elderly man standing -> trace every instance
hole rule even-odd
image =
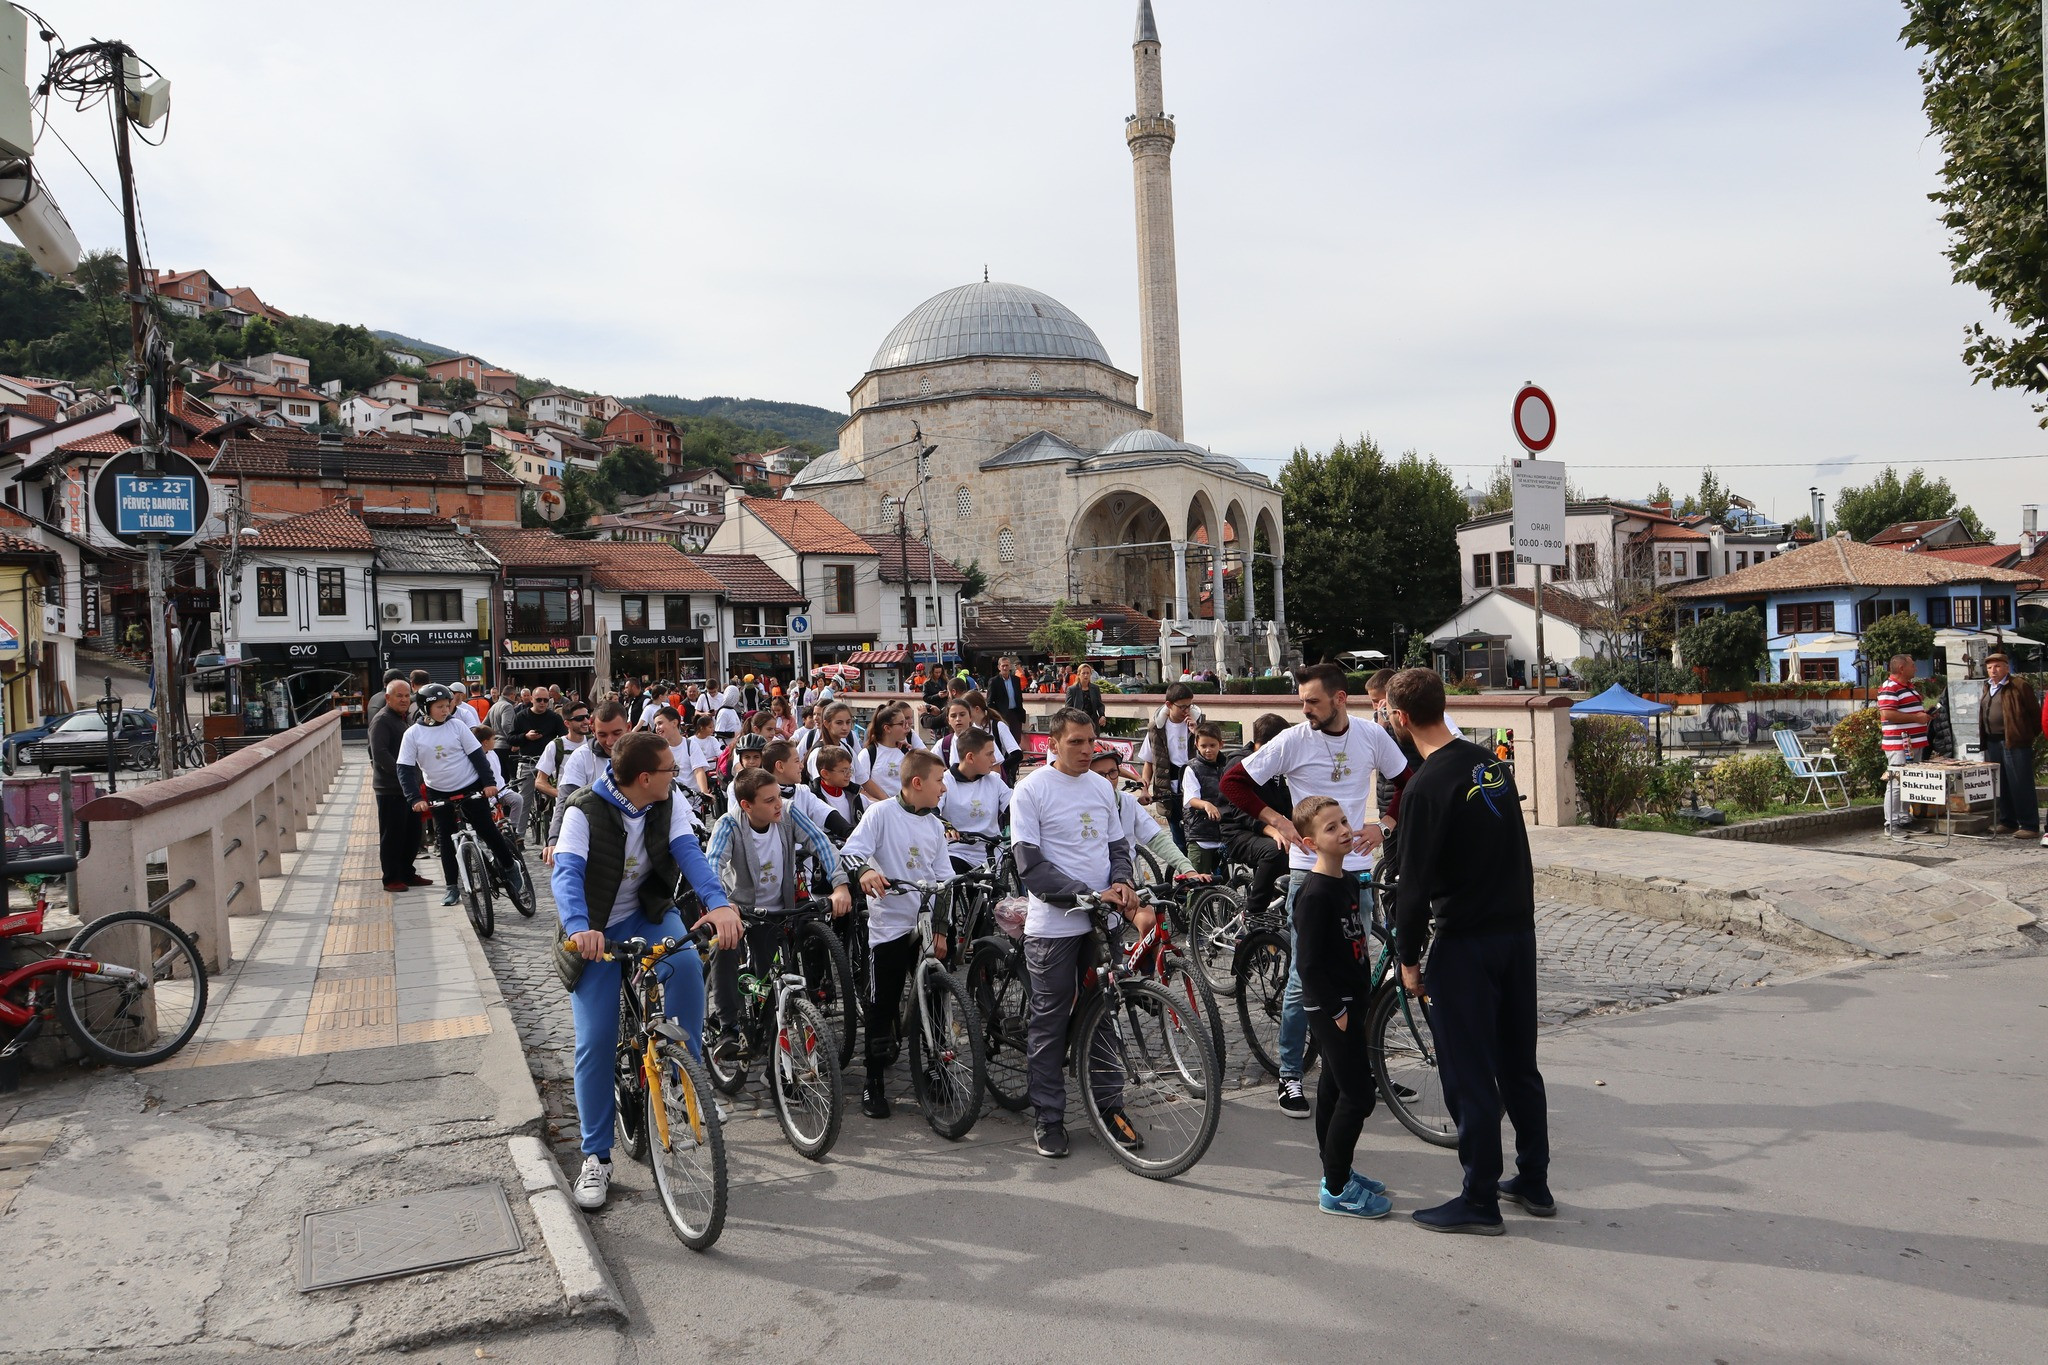
[[[379,853],[384,890],[395,893],[432,883],[414,870],[421,834],[420,820],[403,794],[397,771],[398,751],[409,722],[413,696],[409,682],[401,678],[387,683],[383,695],[384,704],[369,724],[368,744],[373,764],[373,787],[379,823]]]
[[[1993,651],[1985,660],[1986,676],[1978,713],[1984,760],[2001,764],[1996,818],[2001,831],[2023,840],[2040,837],[2039,810],[2035,794],[2033,746],[2041,731],[2041,707],[2026,679],[2012,675],[2010,658],[2002,651]]]
[[[513,717],[519,701],[519,689],[508,684],[500,692],[487,714],[486,722],[502,736],[509,736]]]

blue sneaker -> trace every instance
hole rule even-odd
[[[1354,1169],[1350,1173],[1350,1186],[1359,1187],[1375,1195],[1385,1195],[1389,1188],[1382,1183],[1364,1176]]]
[[[1334,1215],[1373,1219],[1385,1218],[1391,1211],[1391,1202],[1383,1195],[1367,1191],[1353,1183],[1348,1183],[1343,1194],[1332,1195],[1326,1185],[1319,1183],[1318,1205],[1321,1212]]]

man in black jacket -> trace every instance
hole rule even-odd
[[[410,721],[412,690],[402,676],[386,683],[381,704],[368,728],[368,743],[373,764],[373,791],[378,812],[380,861],[384,890],[395,893],[432,883],[416,873],[414,866],[421,840],[421,821],[404,796],[397,772],[398,750]]]
[[[1021,736],[1026,730],[1026,714],[1024,706],[1024,679],[1020,676],[1016,659],[1006,656],[999,661],[997,676],[991,680],[987,694],[991,709],[1010,726],[1013,734]]]
[[[1414,1221],[1435,1231],[1498,1235],[1504,1230],[1499,1207],[1503,1198],[1537,1217],[1555,1214],[1547,1179],[1549,1162],[1546,1092],[1536,1059],[1536,961],[1533,878],[1526,830],[1511,769],[1486,748],[1452,736],[1445,723],[1443,682],[1433,671],[1412,667],[1397,674],[1388,687],[1388,705],[1425,760],[1402,790],[1395,934],[1403,987],[1412,994],[1426,994],[1446,1105],[1456,1125],[1464,1182],[1460,1197],[1413,1214]],[[1515,1128],[1518,1174],[1505,1182],[1499,1122],[1503,1107]]]

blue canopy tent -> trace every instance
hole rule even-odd
[[[1596,715],[1621,716],[1643,720],[1654,736],[1655,750],[1661,762],[1661,723],[1651,725],[1651,719],[1670,713],[1673,708],[1666,704],[1650,701],[1631,692],[1617,682],[1598,695],[1576,703],[1571,708],[1571,716]]]

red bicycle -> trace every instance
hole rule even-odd
[[[9,1060],[33,1041],[53,1014],[87,1053],[109,1064],[140,1068],[174,1056],[195,1034],[203,1019],[209,985],[203,961],[191,936],[162,916],[145,911],[122,911],[96,919],[80,929],[62,950],[50,950],[32,938],[41,932],[49,908],[42,891],[43,880],[75,870],[77,860],[67,854],[6,862],[0,877],[30,885],[36,900],[28,911],[0,912],[0,950],[10,950],[8,962],[0,963],[0,1032],[12,1033],[0,1051],[0,1063]]]

